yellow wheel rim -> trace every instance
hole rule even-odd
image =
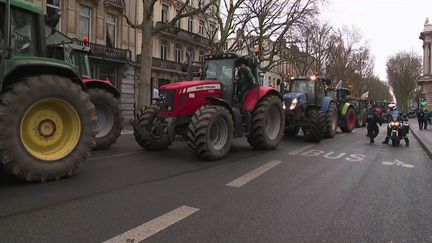
[[[60,160],[70,154],[75,148],[79,141],[81,134],[81,124],[79,115],[73,106],[64,100],[52,98],[48,98],[39,101],[28,108],[23,117],[20,127],[20,135],[22,144],[31,155],[41,160],[50,161]]]

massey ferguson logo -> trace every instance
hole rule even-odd
[[[221,85],[219,84],[210,84],[208,85],[200,85],[187,88],[185,91],[185,89],[180,93],[186,93],[198,91],[209,90],[214,90],[221,89]]]

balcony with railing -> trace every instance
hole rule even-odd
[[[124,4],[122,0],[105,0],[104,3],[105,6],[111,6],[122,9],[125,8]]]
[[[164,30],[163,32],[174,36],[182,40],[184,40],[194,44],[197,44],[202,46],[205,47],[209,46],[211,40],[210,39],[195,33],[185,30],[182,29],[175,26],[173,26],[169,28]],[[163,24],[164,23],[158,22],[155,26],[159,26]]]
[[[92,57],[95,57],[101,59],[113,60],[117,61],[128,62],[131,60],[131,51],[128,49],[111,48],[106,46],[94,43],[87,43],[90,48],[92,53]],[[84,45],[83,41],[78,40],[74,40],[75,43],[82,45]]]

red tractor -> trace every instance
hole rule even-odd
[[[96,143],[93,148],[101,150],[107,149],[116,142],[121,133],[123,119],[121,115],[120,104],[119,106],[120,93],[112,84],[110,80],[105,80],[95,79],[91,77],[91,73],[89,61],[89,55],[91,54],[91,50],[88,46],[86,40],[82,42],[77,40],[73,40],[62,33],[54,30],[47,38],[48,55],[54,58],[66,61],[76,66],[80,72],[81,78],[86,87],[86,91],[95,107],[98,120],[96,138]]]
[[[247,56],[240,57],[235,54],[205,55],[205,62],[201,81],[185,81],[162,86],[159,91],[160,97],[156,104],[142,110],[136,115],[136,119],[133,123],[135,137],[138,144],[147,150],[157,150],[168,149],[177,134],[184,137],[193,153],[201,159],[212,160],[223,158],[230,149],[233,137],[246,136],[249,143],[253,148],[265,150],[277,148],[284,134],[284,112],[282,106],[282,98],[279,92],[271,88],[260,86],[257,69],[258,63],[256,58]]]

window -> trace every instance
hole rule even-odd
[[[199,62],[204,62],[204,51],[200,51],[199,54]]]
[[[190,16],[188,20],[188,30],[189,32],[193,32],[193,24],[194,20],[193,16]]]
[[[199,33],[200,35],[204,35],[205,30],[204,21],[202,20],[200,20],[199,25]]]
[[[61,1],[59,0],[47,0],[47,4],[46,8],[47,16],[49,17],[54,15],[60,12],[61,10]],[[56,27],[56,29],[60,31],[61,25],[61,17],[60,20]]]
[[[194,5],[194,0],[190,0],[189,2],[189,6],[193,7]]]
[[[12,54],[15,55],[32,55],[30,56],[36,55],[37,49],[36,35],[35,31],[36,27],[35,25],[36,21],[35,16],[25,11],[19,9],[13,8],[11,10],[11,30],[12,38],[11,42],[12,46]]]
[[[175,26],[176,27],[180,29],[181,27],[181,19],[180,19],[176,21]],[[177,9],[176,14],[179,15],[180,13],[179,9],[178,11]]]
[[[186,60],[188,60],[189,55],[192,59],[193,62],[194,60],[194,51],[191,49],[187,49],[186,54]]]
[[[181,46],[177,44],[175,48],[175,60],[177,63],[181,63],[181,58],[182,54],[181,50]]]
[[[214,24],[210,24],[209,27],[209,34],[208,32],[209,35],[210,40],[214,35],[215,29],[215,25]]]
[[[117,17],[109,14],[107,14],[106,25],[106,46],[110,48],[114,48],[116,47],[117,29]]]
[[[168,7],[165,3],[164,5],[163,3],[161,13],[161,19],[162,17],[161,21],[164,23],[167,23],[168,21]]]
[[[163,60],[167,60],[168,52],[168,41],[164,40],[162,40],[161,43],[161,59]]]
[[[91,8],[84,6],[80,5],[80,9],[79,16],[80,14],[79,21],[79,33],[81,38],[86,37],[90,40],[91,38],[91,15],[92,13]]]

